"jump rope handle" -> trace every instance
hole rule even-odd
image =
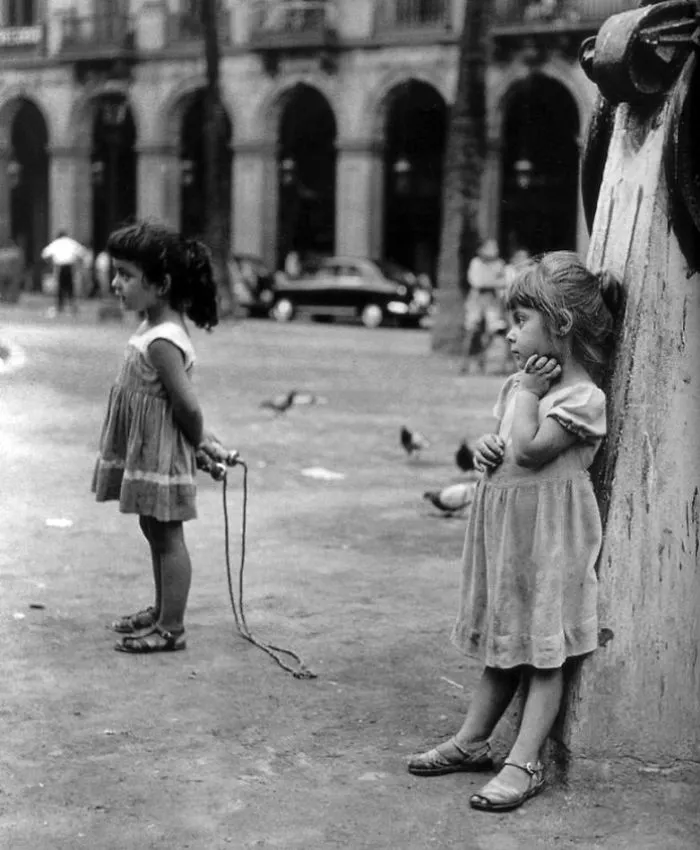
[[[203,471],[208,472],[214,481],[222,481],[226,476],[228,467],[232,467],[238,464],[242,463],[239,452],[235,450],[230,450],[226,452],[222,460],[216,461],[207,453],[201,450],[196,453],[197,467]]]

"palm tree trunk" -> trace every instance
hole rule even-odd
[[[225,196],[224,188],[227,184],[222,170],[227,163],[221,153],[225,136],[223,105],[221,101],[219,82],[220,59],[217,26],[217,0],[202,0],[202,20],[204,33],[207,87],[205,97],[205,140],[204,148],[206,240],[211,250],[215,276],[218,285],[221,315],[227,315],[233,311],[234,303],[228,268],[229,247],[226,223],[229,198]]]
[[[443,219],[437,293],[438,309],[432,335],[432,349],[448,354],[460,352],[463,332],[463,302],[466,291],[466,269],[469,259],[475,254],[481,239],[478,221],[485,148],[485,93],[486,41],[493,0],[467,0],[460,45],[459,71],[455,101],[450,112],[443,191]]]

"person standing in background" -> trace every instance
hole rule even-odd
[[[461,374],[470,374],[475,359],[478,363],[479,371],[483,374],[485,370],[486,353],[493,338],[496,334],[503,331],[507,326],[504,316],[503,297],[506,285],[505,262],[500,256],[498,246],[494,239],[487,239],[479,248],[477,254],[470,262],[467,272],[467,281],[469,288],[464,305],[464,325],[463,356],[461,370]]]
[[[81,269],[90,259],[90,252],[82,245],[61,229],[58,234],[56,239],[44,248],[41,254],[42,259],[52,263],[56,280],[56,295],[57,299],[55,310],[50,311],[51,316],[63,312],[65,305],[69,302],[73,313],[77,314],[77,307],[75,299],[75,281],[76,271]]]

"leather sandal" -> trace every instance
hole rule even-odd
[[[529,780],[527,788],[522,793],[506,783],[496,775],[479,793],[472,795],[469,802],[472,808],[487,811],[509,811],[518,807],[527,800],[539,793],[545,787],[544,768],[540,762],[520,764],[506,759],[503,766],[513,766],[528,774]]]
[[[151,631],[137,636],[124,636],[113,648],[118,651],[135,654],[146,654],[158,652],[172,652],[186,649],[185,630],[175,633],[162,629],[159,625],[154,625]]]
[[[158,613],[154,607],[150,606],[133,614],[127,615],[118,619],[111,624],[112,630],[118,633],[129,634],[149,628],[153,627],[157,621],[158,617]]]
[[[428,751],[411,757],[408,766],[409,773],[419,776],[436,776],[465,771],[481,771],[490,770],[493,765],[490,755],[490,746],[488,741],[476,742],[467,750],[458,745],[453,737],[446,742]],[[457,751],[457,757],[451,757],[445,754],[442,750],[447,744]]]

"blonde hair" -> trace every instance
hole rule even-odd
[[[508,311],[520,307],[536,310],[542,315],[548,332],[553,336],[559,335],[562,327],[571,326],[572,354],[598,381],[602,378],[614,344],[617,321],[621,313],[623,293],[620,283],[608,272],[591,272],[576,253],[567,251],[554,251],[518,265],[516,276],[507,288],[506,305]]]

